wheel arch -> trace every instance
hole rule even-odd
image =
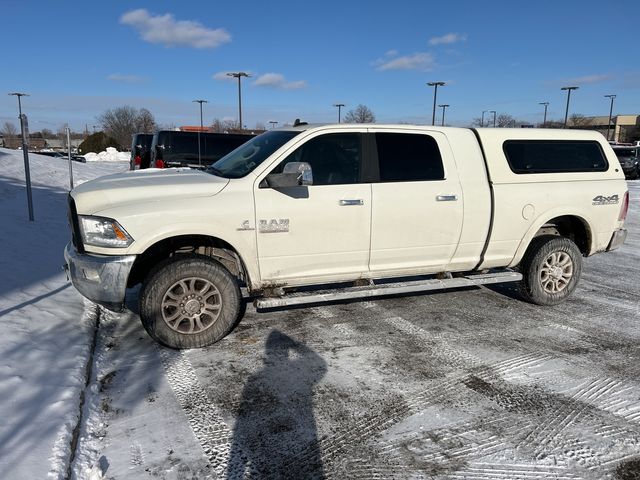
[[[128,279],[127,286],[130,287],[144,281],[146,277],[154,266],[167,259],[180,254],[197,254],[216,259],[234,276],[242,283],[251,286],[249,270],[238,249],[223,239],[218,237],[200,234],[186,234],[173,236],[164,238],[148,246],[141,254],[137,255]]]
[[[589,222],[584,216],[571,213],[561,214],[541,218],[531,226],[523,238],[509,267],[517,266],[520,263],[531,243],[535,238],[545,235],[553,235],[567,238],[573,241],[577,246],[582,255],[586,257],[590,255],[594,244],[593,232]]]

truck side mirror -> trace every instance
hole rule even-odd
[[[262,181],[259,187],[262,188],[283,188],[297,186],[313,185],[313,176],[311,166],[306,162],[290,162],[284,165],[283,173],[271,174],[267,175],[264,181]]]

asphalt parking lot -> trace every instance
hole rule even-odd
[[[113,451],[119,439],[136,437],[135,431],[158,422],[193,431],[193,444],[175,446],[166,430],[147,444],[119,447],[132,450],[128,473],[167,478],[152,460],[182,463],[171,478],[342,478],[563,479],[640,478],[640,181],[629,182],[632,202],[627,223],[629,233],[626,244],[618,251],[586,259],[580,286],[566,303],[553,307],[540,307],[522,302],[509,285],[497,286],[258,313],[249,306],[245,318],[225,340],[209,348],[178,353],[155,346],[144,333],[134,312],[104,317],[98,342],[96,379],[104,378],[108,357],[114,359],[114,382],[101,382],[94,404],[101,405],[100,420],[111,425],[104,435],[104,452]],[[146,421],[133,423],[134,409],[125,397],[139,397]],[[165,383],[170,387],[176,408],[157,400]],[[151,451],[171,446],[171,453]],[[116,466],[108,474],[120,479]]]

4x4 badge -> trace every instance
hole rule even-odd
[[[599,195],[592,199],[592,205],[605,205],[618,204],[619,202],[619,197],[616,193],[615,195],[609,196],[607,196]]]

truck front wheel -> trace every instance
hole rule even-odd
[[[582,263],[582,256],[576,244],[568,238],[562,237],[545,235],[533,239],[520,265],[520,270],[523,276],[520,286],[520,293],[524,299],[538,305],[555,305],[562,302],[575,290],[581,273]]]
[[[151,271],[140,293],[140,316],[144,328],[153,339],[168,347],[178,349],[203,347],[217,342],[229,333],[239,316],[241,301],[241,294],[235,278],[219,263],[207,257],[196,255],[180,255],[164,262]]]

